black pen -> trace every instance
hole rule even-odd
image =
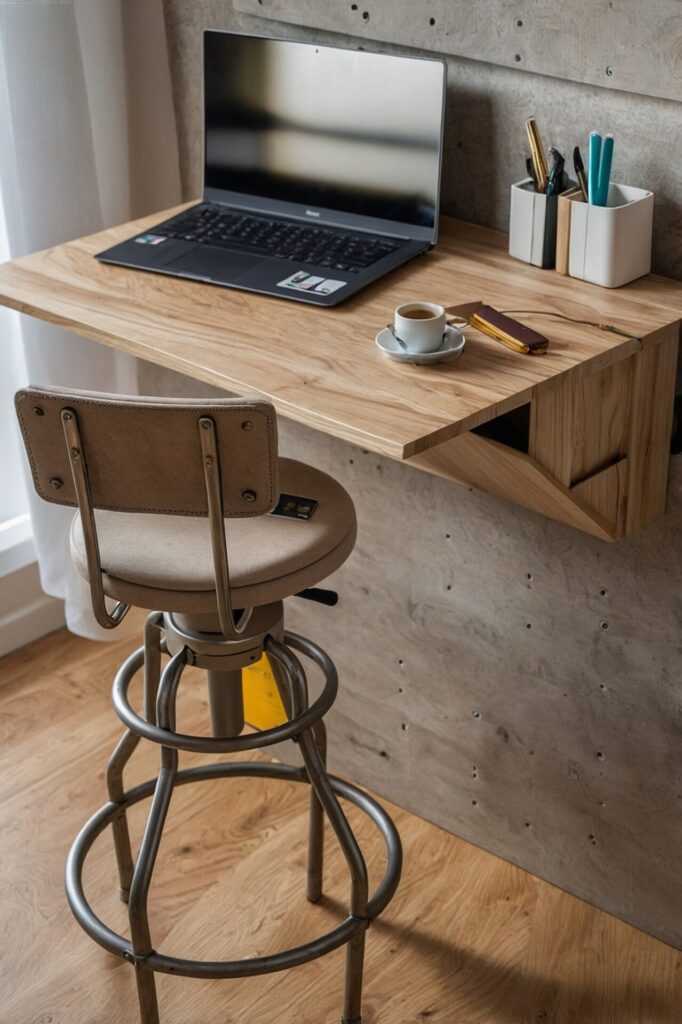
[[[581,156],[579,147],[575,146],[573,153],[573,158],[575,171],[585,202],[588,202],[588,185],[583,162]]]
[[[550,148],[550,156],[552,160],[552,166],[549,174],[547,188],[547,195],[558,195],[563,189],[563,175],[565,160],[559,151],[554,148]]]
[[[530,156],[526,158],[526,168],[527,174],[533,181],[536,192],[537,190],[537,181],[534,168],[533,162]]]

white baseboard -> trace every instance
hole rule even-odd
[[[63,602],[44,594],[41,589],[36,563],[32,563],[2,578],[1,588],[8,597],[0,602],[0,657],[65,625]],[[11,606],[7,598],[12,594]]]

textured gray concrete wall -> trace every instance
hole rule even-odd
[[[359,510],[360,534],[357,549],[335,578],[342,600],[335,610],[289,601],[289,625],[318,639],[340,664],[341,695],[331,718],[331,757],[334,767],[436,822],[678,946],[682,946],[682,902],[676,866],[682,831],[682,796],[680,671],[682,660],[682,456],[674,460],[668,512],[660,522],[617,545],[608,546],[523,509],[367,453],[294,424],[281,423],[282,451],[328,470],[350,489]],[[546,137],[566,150],[594,124],[612,127],[619,135],[618,178],[657,192],[656,261],[659,269],[682,277],[682,170],[670,156],[679,140],[679,105],[566,82],[459,59],[449,60],[450,112],[444,198],[447,211],[494,227],[506,227],[508,183],[522,173],[524,120],[531,113],[555,131]],[[235,14],[227,0],[165,1],[180,132],[183,174],[188,197],[201,190],[199,35],[206,25],[309,39],[312,32]],[[202,395],[202,385],[144,368],[141,390]]]
[[[578,143],[585,154],[590,129],[612,130],[617,138],[613,172],[614,180],[651,189],[655,194],[654,269],[682,279],[682,106],[678,102],[556,79],[515,69],[449,56],[448,61],[448,100],[449,108],[443,190],[444,212],[505,231],[508,226],[509,184],[525,175],[525,118],[535,115],[548,145],[556,145],[567,157]],[[373,16],[365,27],[361,17],[367,3],[354,13],[362,38],[290,25],[235,12],[229,0],[164,0],[180,132],[182,173],[187,197],[201,193],[201,32],[206,26],[284,37],[336,41],[343,45],[364,45],[378,19]],[[405,34],[409,8],[423,8],[411,0],[385,0],[372,6],[394,10],[397,38]],[[546,7],[566,6],[554,0],[549,4],[530,5],[523,32],[527,32],[533,18],[542,17],[548,25]],[[655,62],[659,55],[638,53],[639,41],[632,39],[632,60]],[[328,4],[309,1],[311,22],[323,17]],[[682,101],[682,70],[673,68],[671,81]],[[659,14],[656,1],[639,6],[655,20]],[[490,31],[514,33],[514,20],[510,16],[508,27],[493,25]],[[387,39],[387,29],[383,27],[380,48],[389,51],[396,48]],[[350,19],[343,17],[338,21],[346,32]],[[434,50],[442,50],[446,44],[434,40]],[[433,28],[434,35],[444,31],[438,22]],[[604,23],[599,24],[600,39],[605,37]],[[301,0],[291,5],[300,13]],[[585,33],[588,22],[583,20],[581,32]]]

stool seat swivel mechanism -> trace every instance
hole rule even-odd
[[[401,843],[393,822],[378,803],[360,789],[327,773],[325,715],[335,700],[338,683],[334,663],[316,643],[283,629],[283,598],[296,595],[333,605],[336,596],[315,586],[344,562],[355,544],[356,524],[352,499],[334,479],[307,465],[277,457],[275,409],[261,400],[174,401],[157,398],[129,398],[47,388],[27,388],[16,395],[16,406],[37,492],[44,500],[77,508],[71,532],[72,558],[90,584],[95,617],[105,629],[119,625],[131,605],[148,609],[142,646],[127,658],[114,679],[112,703],[126,730],[107,763],[108,800],[85,824],[70,850],[66,868],[66,894],[74,916],[95,942],[134,965],[142,1024],[159,1024],[155,972],[203,978],[235,978],[286,970],[347,946],[343,1024],[360,1024],[366,928],[388,905],[398,885],[402,863]],[[165,954],[153,945],[147,897],[174,787],[224,777],[264,777],[297,782],[310,787],[307,896],[313,904],[322,896],[324,824],[329,821],[351,875],[348,916],[333,930],[296,948],[243,960],[201,961]],[[98,836],[111,827],[122,899],[127,902],[130,936],[119,935],[98,918],[86,900],[82,878],[86,856]],[[266,653],[288,716],[286,722],[263,731],[245,733],[242,670]],[[186,734],[176,730],[176,697],[188,664],[206,671],[211,719],[211,736]],[[380,886],[370,895],[365,860],[338,798],[349,801],[369,816],[385,840],[387,865]],[[298,743],[303,766],[254,760],[221,762],[178,770],[179,750],[210,754],[236,754],[287,741]],[[126,790],[122,773],[141,739],[160,747],[159,776]],[[281,493],[304,496],[315,508],[307,522],[271,515]],[[127,821],[127,808],[151,797],[149,814],[137,856],[133,856]],[[303,658],[317,666],[325,682],[318,697],[310,702]],[[127,693],[136,673],[143,673],[144,694],[142,714],[132,707]]]

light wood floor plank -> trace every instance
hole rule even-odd
[[[682,959],[678,952],[502,861],[394,807],[405,846],[405,874],[399,893],[383,919],[369,929],[364,1024],[678,1024],[682,1018]],[[63,865],[70,842],[87,815],[104,801],[104,763],[122,728],[108,702],[114,669],[137,642],[129,635],[108,646],[79,640],[61,631],[0,661],[0,754],[2,937],[0,1024],[130,1024],[138,1019],[132,969],[95,946],[73,921],[63,894]],[[314,908],[304,898],[307,797],[302,786],[253,779],[224,781],[180,788],[174,796],[151,896],[152,922],[157,945],[168,953],[205,957],[253,955],[296,944],[334,926],[344,914],[348,880],[341,855],[329,833],[325,899]],[[340,1017],[344,953],[339,950],[320,961],[280,975],[222,983],[159,977],[162,1024],[336,1024]],[[105,834],[96,844],[86,870],[86,889],[98,913],[113,927],[126,931],[126,908],[117,900],[111,839]],[[186,674],[182,727],[199,729],[206,721],[206,696],[198,673]],[[349,813],[366,850],[373,879],[381,873],[382,844],[371,825],[351,807]],[[131,782],[154,773],[159,752],[141,744],[129,769]],[[139,841],[147,805],[131,810],[133,841]],[[199,763],[199,757],[186,755],[182,764]]]

